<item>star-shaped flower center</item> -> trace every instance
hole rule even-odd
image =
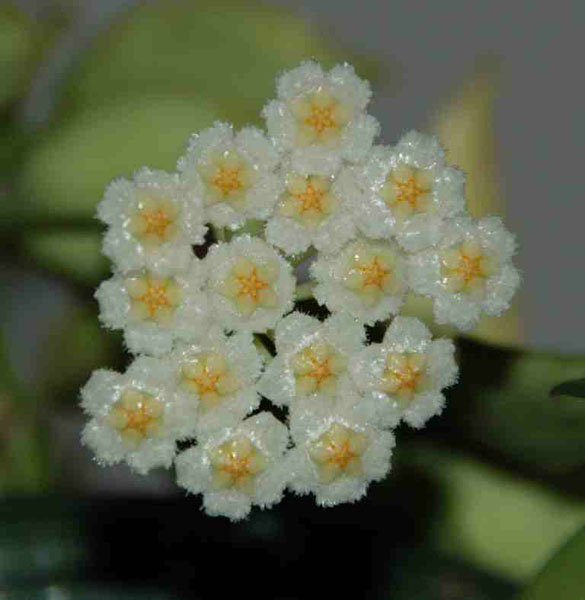
[[[390,395],[397,396],[399,400],[409,404],[415,393],[422,391],[428,387],[429,381],[428,377],[425,372],[425,368],[427,360],[427,356],[422,353],[391,353],[386,356],[386,367],[382,375],[380,390]]]
[[[402,284],[397,275],[395,267],[396,256],[389,248],[370,248],[364,245],[358,244],[353,248],[348,265],[342,279],[343,285],[356,293],[365,305],[374,305],[386,294],[398,294],[402,289]]]
[[[279,266],[277,262],[272,260],[262,264],[258,264],[251,260],[243,257],[238,257],[229,275],[218,287],[219,293],[232,300],[238,311],[244,316],[249,316],[259,307],[274,308],[278,303],[278,298],[273,288],[278,278]]]
[[[146,437],[153,437],[159,434],[163,409],[162,403],[152,395],[142,391],[131,388],[123,391],[120,399],[110,410],[107,419],[111,427],[118,430],[124,442],[131,446],[136,446]]]
[[[182,366],[182,387],[188,391],[196,394],[201,402],[201,408],[206,411],[220,404],[224,397],[230,395],[238,389],[239,385],[237,379],[231,375],[225,356],[215,352],[197,354],[188,362]]]
[[[208,159],[196,167],[206,185],[205,203],[209,205],[221,202],[228,202],[233,205],[243,200],[253,184],[255,177],[254,170],[247,160],[234,150],[229,150],[222,153],[218,152],[211,154]]]
[[[401,164],[388,174],[386,181],[380,191],[381,196],[398,220],[402,220],[411,216],[416,213],[426,212],[432,208],[432,192],[433,180],[430,174],[426,171],[406,165]]]
[[[320,481],[325,484],[329,484],[344,474],[348,476],[360,476],[363,472],[363,467],[361,456],[369,444],[365,434],[351,429],[339,423],[334,423],[327,432],[308,444],[308,452],[311,459],[317,467]]]
[[[212,472],[212,489],[217,490],[235,488],[247,494],[253,493],[255,477],[266,468],[266,460],[260,451],[245,437],[240,437],[228,441],[216,448],[208,451]]]
[[[444,282],[448,290],[452,292],[462,292],[474,296],[482,296],[485,291],[485,281],[495,271],[496,265],[495,259],[485,254],[480,244],[474,241],[467,241],[457,247],[448,249],[441,253],[441,272],[444,278]]]
[[[130,317],[137,321],[149,320],[154,321],[161,325],[168,325],[180,300],[181,293],[180,288],[174,279],[161,279],[147,274],[131,277],[125,280],[125,287],[130,299]]]
[[[139,199],[136,209],[129,219],[129,231],[139,240],[146,245],[155,246],[161,245],[174,237],[177,231],[177,219],[179,212],[177,205],[172,201],[161,198],[157,198],[144,192],[137,192]]]
[[[290,105],[297,124],[297,141],[301,146],[315,143],[320,144],[326,143],[338,138],[343,128],[351,118],[352,109],[333,96],[328,89],[322,87],[299,98]]]
[[[326,178],[321,176],[310,176],[306,177],[296,174],[288,174],[287,179],[287,192],[281,202],[280,211],[283,216],[293,218],[307,228],[314,229],[330,214],[337,208],[337,200],[334,195],[330,193],[331,182]]]
[[[337,387],[337,378],[346,368],[347,361],[345,356],[337,352],[328,344],[324,342],[316,342],[294,355],[292,361],[292,367],[296,382],[296,391],[298,395],[310,394],[314,392],[322,392],[328,394],[333,394]]]

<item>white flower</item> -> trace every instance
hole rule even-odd
[[[188,185],[193,187],[198,197],[204,200],[206,220],[219,227],[229,227],[234,229],[240,226],[248,219],[264,219],[269,215],[282,189],[282,183],[274,173],[278,163],[279,157],[274,147],[260,130],[253,127],[247,127],[234,135],[232,126],[226,123],[217,122],[214,126],[190,138],[186,155],[179,160],[178,165],[182,180]]]
[[[421,321],[415,318],[398,316],[393,321],[386,332],[382,343],[369,345],[350,365],[350,373],[355,384],[365,397],[361,404],[363,409],[369,412],[368,418],[382,427],[395,427],[402,419],[412,427],[419,428],[430,418],[441,413],[445,402],[442,390],[456,383],[458,369],[454,359],[455,348],[452,341],[447,339],[432,340],[431,333]]]
[[[373,238],[386,238],[395,235],[400,245],[409,252],[415,252],[438,242],[441,232],[441,226],[446,218],[455,217],[465,209],[464,174],[457,169],[445,166],[444,153],[436,138],[411,131],[402,138],[394,148],[377,146],[372,149],[364,166],[355,168],[359,186],[345,188],[352,198],[361,197],[361,201],[353,203],[355,218],[358,226],[366,236]]]
[[[270,102],[264,109],[268,132],[281,151],[291,152],[292,169],[299,172],[331,175],[338,169],[343,159],[355,163],[362,161],[370,148],[374,138],[379,132],[379,125],[373,117],[364,113],[371,95],[369,84],[358,78],[350,65],[338,65],[326,74],[316,62],[306,62],[296,68],[283,74],[277,82],[278,99]]]
[[[193,341],[204,335],[208,327],[209,319],[206,296],[201,290],[203,275],[200,261],[192,256],[188,270],[183,274],[165,278],[155,276],[148,271],[140,271],[123,274],[117,274],[100,285],[95,295],[100,305],[100,318],[104,326],[115,329],[124,329],[125,342],[131,352],[161,355],[171,350],[174,340]]]
[[[146,268],[160,276],[166,276],[183,271],[188,267],[192,253],[191,245],[202,243],[206,229],[203,219],[202,203],[193,192],[179,182],[178,175],[143,168],[135,174],[132,180],[117,179],[108,186],[104,197],[98,206],[98,217],[109,226],[103,242],[103,252],[121,272]]]
[[[281,197],[273,217],[268,221],[266,229],[266,239],[289,255],[297,254],[306,251],[312,244],[317,250],[331,253],[338,252],[355,234],[354,220],[350,210],[348,201],[340,193],[338,179],[321,175],[296,173],[285,169],[285,191]]]
[[[306,419],[306,426],[302,437],[292,435],[297,446],[289,452],[285,463],[290,474],[289,487],[299,494],[315,493],[317,504],[324,506],[333,506],[343,502],[354,502],[364,495],[370,482],[383,479],[390,470],[390,459],[395,442],[393,434],[368,425],[363,420],[340,413]]]
[[[123,375],[106,369],[95,371],[88,382],[81,391],[82,407],[91,418],[83,430],[82,441],[93,450],[99,463],[105,465],[126,461],[132,469],[142,474],[155,467],[169,467],[175,454],[175,441],[191,437],[195,433],[196,413],[193,405],[178,401],[172,394],[173,383],[168,376],[168,370],[163,360],[150,357],[138,357]]]
[[[403,257],[398,247],[392,242],[378,242],[370,240],[359,239],[350,243],[336,256],[321,255],[311,266],[311,273],[318,283],[314,290],[314,295],[318,302],[325,305],[333,312],[346,312],[366,324],[372,324],[376,321],[385,319],[398,311],[402,303],[407,287],[406,271]]]
[[[330,317],[323,323],[312,317],[299,313],[294,313],[281,320],[275,331],[275,342],[277,355],[269,365],[258,385],[258,391],[277,405],[287,405],[293,410],[311,410],[318,407],[325,399],[324,409],[330,409],[340,391],[351,385],[347,372],[348,363],[362,350],[365,339],[365,329],[351,317],[342,313]]]
[[[212,328],[206,337],[196,344],[182,345],[168,356],[169,378],[176,384],[176,393],[180,402],[195,405],[197,409],[197,434],[214,429],[234,426],[259,405],[260,400],[255,385],[262,369],[262,361],[249,332],[240,332],[228,337],[220,329]]]
[[[211,516],[221,515],[236,521],[246,517],[254,504],[264,508],[280,501],[287,481],[283,458],[288,442],[288,429],[269,413],[264,412],[246,420],[236,427],[222,429],[199,441],[198,445],[180,454],[176,459],[177,483],[192,493],[204,493],[203,502],[206,512]]]
[[[475,221],[467,217],[460,217],[445,224],[444,234],[437,247],[420,252],[410,258],[410,281],[413,291],[434,299],[434,315],[438,324],[451,324],[462,330],[469,330],[476,325],[482,313],[497,316],[508,308],[520,281],[519,273],[510,262],[516,248],[514,237],[503,227],[500,217],[488,217]]]
[[[229,243],[220,243],[213,246],[204,261],[208,276],[207,288],[210,296],[210,304],[213,308],[213,316],[219,324],[226,329],[262,332],[275,326],[280,317],[292,308],[295,283],[291,266],[268,244],[258,239],[245,235],[236,238]]]

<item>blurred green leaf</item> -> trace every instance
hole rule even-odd
[[[332,40],[329,34],[320,35],[306,21],[283,9],[256,2],[229,0],[219,3],[208,0],[195,3],[184,1],[161,2],[132,9],[98,39],[71,79],[65,98],[66,111],[82,109],[125,96],[134,96],[159,92],[180,94],[186,97],[207,99],[219,111],[222,118],[237,124],[259,121],[259,112],[268,99],[275,96],[274,79],[280,71],[297,65],[300,61],[312,58],[329,65],[350,59],[363,77],[369,78],[377,74],[373,59],[356,60],[355,53],[350,56]]]
[[[21,175],[20,194],[26,201],[24,208],[29,219],[91,219],[108,182],[117,176],[130,176],[133,171],[146,164],[156,169],[173,169],[189,133],[211,125],[217,117],[216,109],[194,99],[173,95],[155,95],[146,95],[89,108],[59,128],[52,129],[32,151]]]
[[[433,538],[438,547],[452,556],[456,556],[492,573],[520,582],[532,577],[559,543],[585,521],[585,504],[579,499],[551,490],[539,483],[476,459],[453,452],[415,437],[402,451],[408,460],[418,467],[423,467],[440,486],[442,513],[435,522]]]
[[[60,231],[39,232],[25,236],[23,243],[23,252],[35,262],[35,263],[76,281],[94,286],[108,274],[109,263],[101,253],[101,247],[102,235],[97,231],[74,231],[64,230]]]
[[[27,493],[45,491],[48,485],[49,467],[48,442],[46,432],[41,420],[39,399],[25,390],[18,380],[14,373],[2,339],[0,339],[0,493]]]
[[[44,30],[12,3],[0,2],[0,106],[22,93],[40,56],[44,43]]]
[[[97,301],[91,306],[81,306],[72,310],[55,323],[48,336],[44,345],[38,348],[42,356],[40,382],[48,397],[54,402],[63,402],[75,407],[78,400],[79,389],[87,380],[94,369],[106,367],[117,368],[123,352],[122,332],[112,332],[102,327],[97,317]]]
[[[525,352],[483,345],[469,340],[460,340],[459,351],[461,380],[451,393],[447,417],[440,426],[453,429],[451,439],[475,443],[531,473],[554,476],[567,475],[566,485],[584,490],[585,481],[569,477],[570,473],[585,465],[585,404],[561,395],[552,403],[549,395],[550,389],[560,382],[575,379],[585,373],[585,356],[566,356],[535,352]]]
[[[585,379],[578,379],[580,380],[567,381],[560,384],[554,387],[550,392],[551,396],[561,396],[563,395],[580,398],[585,398]]]
[[[528,587],[520,596],[519,600],[549,600],[560,599],[581,600],[585,594],[585,527],[582,527],[579,532],[575,535],[555,554],[536,578],[533,584]]]

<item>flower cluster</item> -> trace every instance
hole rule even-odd
[[[328,506],[360,499],[370,484],[389,473],[395,428],[402,422],[417,429],[444,409],[444,390],[458,379],[452,340],[436,339],[419,319],[398,315],[407,292],[432,298],[436,322],[470,330],[482,314],[498,315],[507,309],[520,279],[511,262],[516,243],[496,216],[473,221],[465,212],[464,174],[447,164],[436,138],[410,131],[394,146],[373,145],[380,126],[366,110],[371,94],[369,84],[358,78],[349,64],[327,71],[310,61],[279,77],[276,98],[265,106],[266,132],[250,126],[236,133],[231,125],[220,122],[191,138],[174,174],[142,169],[130,180],[118,179],[109,186],[97,212],[107,229],[102,250],[113,262],[113,276],[96,290],[104,326],[122,330],[127,348],[137,357],[124,374],[99,369],[81,391],[82,406],[90,418],[81,436],[102,465],[125,461],[138,473],[175,464],[178,484],[193,493],[201,493],[208,514],[244,519],[254,504],[264,508],[280,501],[285,489],[315,496],[318,504]],[[322,320],[294,309],[302,291],[309,290],[328,316]],[[366,325],[387,327],[382,343],[367,343]],[[287,413],[285,423],[259,407],[262,397]]]

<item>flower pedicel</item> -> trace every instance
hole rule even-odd
[[[390,470],[395,428],[402,422],[417,429],[444,409],[444,391],[458,379],[452,340],[435,339],[420,320],[399,315],[405,295],[411,292],[432,298],[436,320],[469,331],[483,314],[498,315],[507,309],[521,277],[511,263],[516,243],[496,216],[473,221],[465,212],[464,174],[447,164],[436,138],[410,131],[394,146],[372,146],[380,125],[366,110],[372,91],[347,63],[327,71],[309,61],[279,77],[276,97],[264,108],[267,132],[249,126],[238,132],[223,122],[191,137],[175,174],[141,169],[130,181],[118,179],[108,187],[97,214],[107,227],[102,251],[113,261],[113,276],[96,291],[103,325],[123,330],[126,346],[136,357],[124,374],[97,370],[81,391],[82,407],[90,418],[81,437],[101,465],[125,462],[138,473],[175,464],[178,484],[191,493],[202,494],[205,511],[237,520],[246,517],[254,504],[264,508],[279,502],[286,488],[298,494],[314,494],[318,505],[329,506],[361,499],[371,482],[383,479]],[[295,310],[295,299],[305,298],[307,287],[329,315],[323,321]],[[301,253],[314,256],[307,281],[296,281],[294,268]],[[289,413],[285,423],[258,408],[262,397]],[[387,326],[382,344],[367,344],[365,325]],[[192,246],[201,245],[207,232],[212,242],[196,257]]]

